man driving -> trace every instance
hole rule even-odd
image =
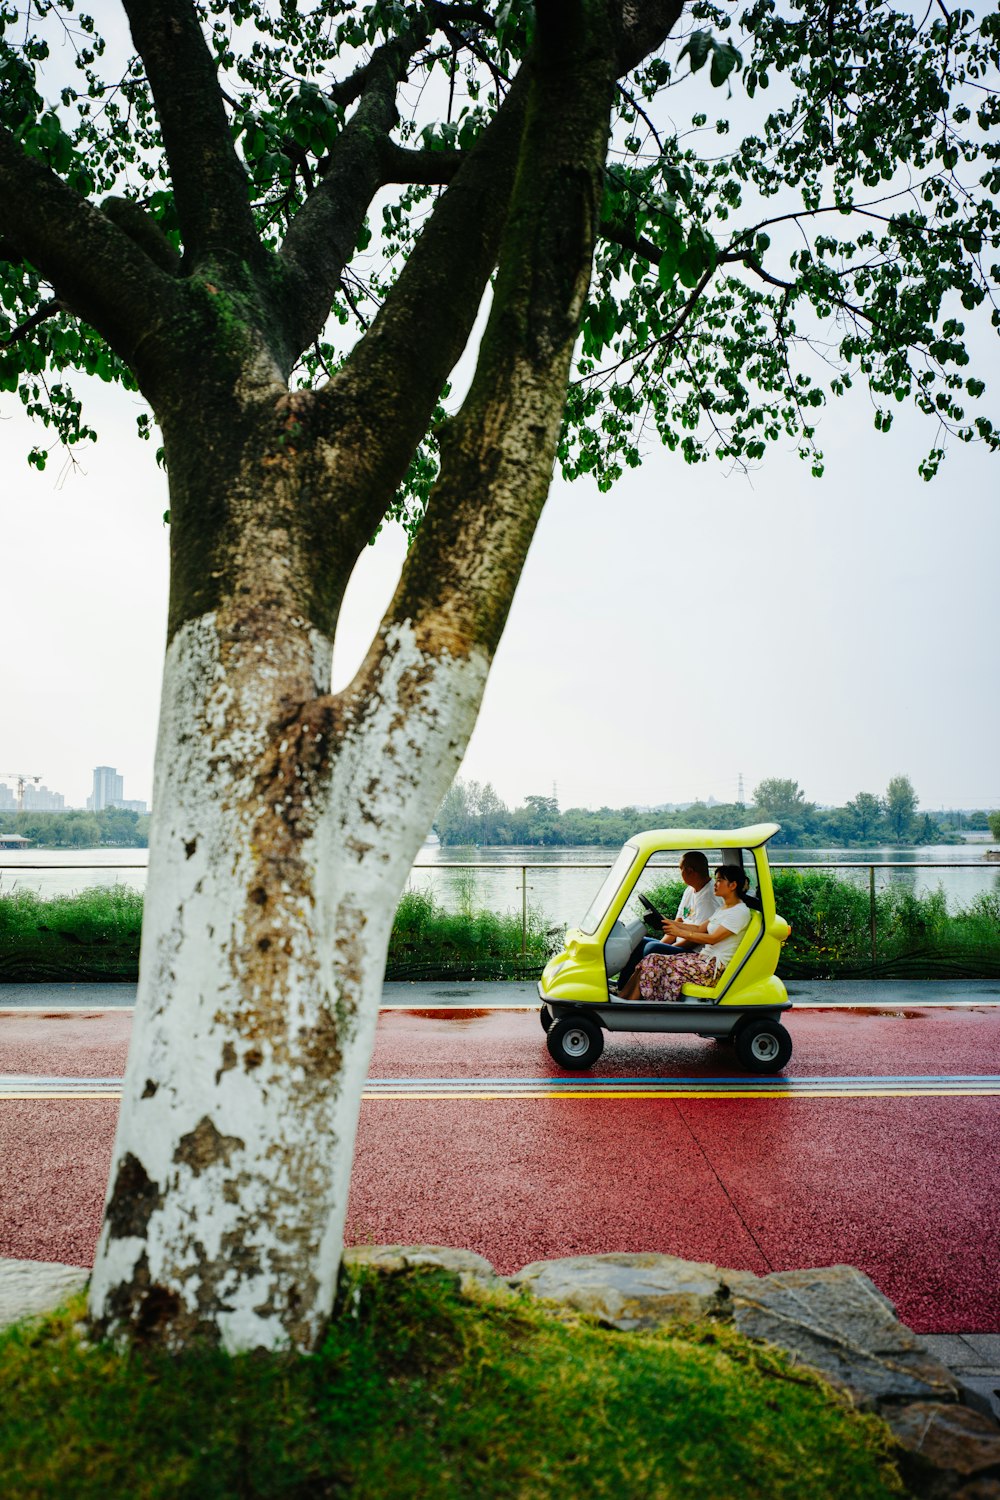
[[[680,863],[680,872],[685,888],[678,905],[674,920],[695,926],[706,924],[715,913],[720,904],[709,878],[709,866],[706,854],[702,850],[685,851]],[[689,939],[681,938],[672,939],[668,942],[647,937],[637,945],[619,974],[617,990],[621,991],[642,959],[653,953],[673,954],[699,950],[701,945]]]

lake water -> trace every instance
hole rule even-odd
[[[522,898],[552,926],[561,928],[578,923],[618,851],[591,847],[543,848],[536,847],[446,848],[431,843],[422,847],[410,877],[411,888],[431,890],[450,911],[469,907],[521,914]],[[942,887],[951,910],[967,904],[979,891],[1000,890],[1000,865],[984,860],[987,842],[970,842],[964,845],[859,850],[782,848],[773,850],[773,867],[862,864],[866,868],[841,870],[842,877],[868,884],[868,863],[875,864],[877,889],[890,882],[905,884],[918,893]],[[146,879],[147,850],[70,850],[0,851],[0,894],[24,887],[51,896],[118,882],[143,890]],[[912,869],[877,869],[890,861],[911,865]],[[920,863],[936,863],[952,868],[920,869]],[[645,886],[662,877],[657,870],[644,879]],[[481,868],[465,869],[447,868],[462,863]],[[954,868],[969,863],[973,868]]]

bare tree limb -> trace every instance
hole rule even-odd
[[[549,3],[538,7],[539,53],[532,72],[514,188],[503,234],[492,306],[472,385],[461,410],[441,434],[441,473],[382,630],[410,621],[420,639],[460,656],[474,649],[493,655],[549,484],[564,408],[572,351],[586,299],[598,224],[615,68],[606,12],[584,2],[576,4]],[[364,673],[351,691],[366,692]]]
[[[358,489],[353,521],[362,546],[381,518],[384,495],[394,493],[433,412],[442,387],[468,339],[493,265],[506,218],[532,75],[530,58],[520,69],[494,119],[468,151],[435,208],[398,279],[369,330],[325,392],[324,399],[342,411],[378,411],[382,417],[378,430],[364,435],[371,468]],[[612,50],[607,64],[616,76],[663,42],[682,11],[681,0],[660,1],[634,9],[625,3],[620,27],[608,37]],[[555,4],[571,18],[579,6]],[[427,306],[438,308],[438,318],[427,320]]]

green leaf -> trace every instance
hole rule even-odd
[[[710,75],[710,81],[714,87],[718,87],[725,83],[733,71],[739,69],[742,61],[741,54],[731,43],[726,42],[722,44],[715,44],[712,56]]]
[[[715,44],[710,32],[704,29],[699,29],[693,33],[679,54],[678,62],[683,61],[685,57],[690,57],[690,65],[692,73],[699,71],[705,63]]]

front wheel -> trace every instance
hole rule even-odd
[[[777,1021],[765,1017],[748,1021],[740,1029],[733,1040],[738,1061],[751,1072],[767,1074],[779,1072],[789,1061],[792,1051],[792,1040],[786,1029]]]
[[[547,1044],[550,1055],[559,1067],[574,1071],[588,1069],[598,1060],[603,1051],[604,1041],[602,1028],[587,1017],[576,1018],[564,1018],[553,1022],[547,1033]]]
[[[544,1032],[548,1033],[553,1023],[553,1017],[547,1006],[543,1005],[540,1011],[540,1023]]]

